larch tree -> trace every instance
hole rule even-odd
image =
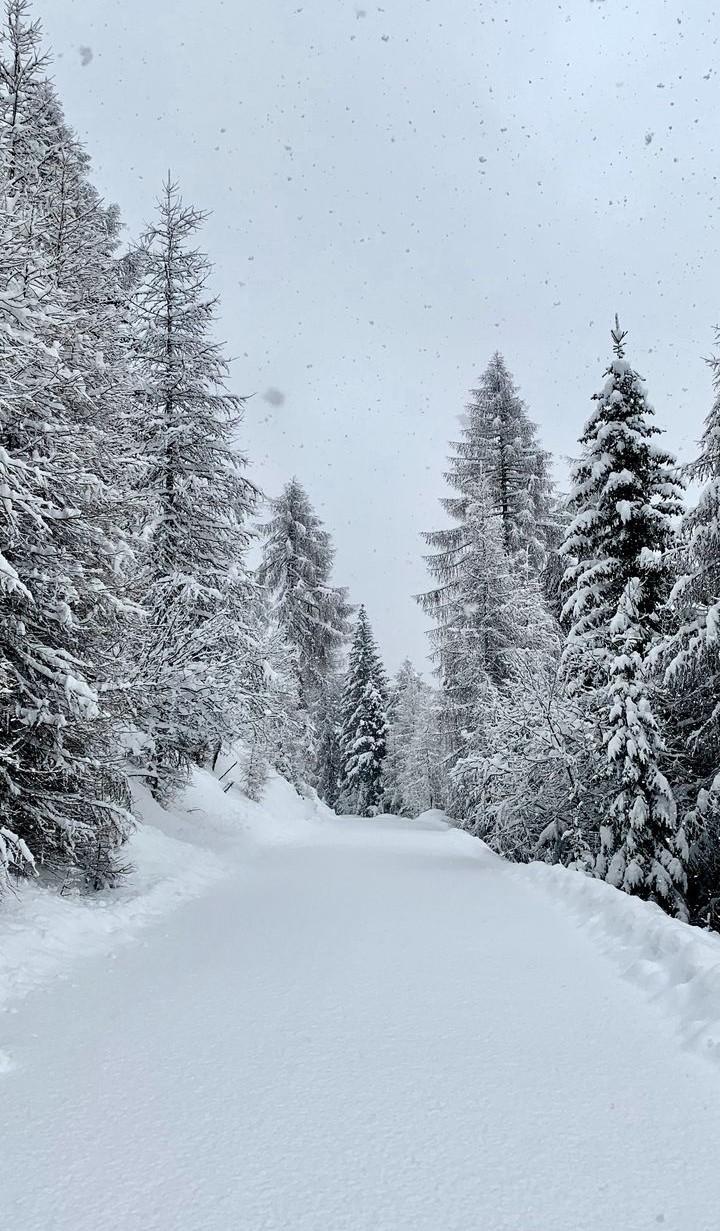
[[[391,684],[387,711],[389,724],[387,754],[384,771],[385,785],[385,806],[388,812],[413,817],[428,809],[441,807],[444,800],[438,694],[422,677],[409,660],[405,660]]]
[[[445,510],[461,527],[478,481],[483,478],[492,510],[500,519],[503,549],[509,558],[523,557],[527,571],[537,576],[546,561],[546,527],[551,519],[551,481],[549,475],[549,456],[538,443],[536,426],[531,420],[501,354],[496,351],[473,391],[463,416],[461,438],[455,442],[445,477],[454,494],[441,501]],[[451,531],[434,532],[427,540],[443,552],[454,551],[459,533]]]
[[[113,856],[129,829],[126,782],[102,689],[123,606],[119,562],[124,550],[118,516],[117,470],[109,461],[104,398],[111,400],[123,358],[109,347],[109,329],[99,327],[96,307],[111,298],[114,213],[104,210],[88,180],[87,158],[67,126],[46,72],[39,25],[29,20],[26,0],[8,0],[0,45],[0,187],[4,244],[0,267],[0,398],[2,490],[0,596],[2,740],[0,744],[0,791],[5,847],[45,865],[77,865],[87,883],[96,887],[113,879],[117,865]],[[96,300],[88,306],[83,279],[94,280]],[[108,380],[103,344],[113,371]]]
[[[595,874],[627,892],[654,899],[672,913],[685,915],[687,843],[678,819],[674,797],[661,768],[663,743],[652,704],[649,660],[661,630],[661,611],[671,586],[668,550],[673,540],[673,522],[682,512],[682,489],[672,457],[653,440],[660,432],[654,424],[644,385],[625,357],[625,335],[616,321],[612,334],[614,355],[593,412],[581,438],[582,456],[573,468],[571,505],[574,515],[563,548],[571,562],[566,574],[564,617],[569,627],[565,658],[566,677],[577,691],[594,694],[615,793],[601,827]]]
[[[295,649],[300,697],[310,710],[324,684],[337,668],[339,655],[348,637],[351,608],[345,588],[335,586],[330,582],[334,553],[330,536],[313,509],[306,493],[297,479],[293,478],[278,497],[270,500],[270,520],[259,528],[264,548],[257,578],[267,586],[274,598],[275,615],[290,644]]]
[[[227,390],[228,367],[220,345],[213,337],[215,301],[207,292],[211,269],[206,256],[194,246],[205,215],[184,204],[175,185],[168,177],[158,204],[157,218],[144,235],[135,309],[138,427],[146,469],[143,485],[143,564],[138,576],[138,597],[147,614],[147,630],[138,679],[149,692],[149,706],[137,718],[151,739],[154,780],[158,789],[194,760],[202,760],[226,732],[227,714],[243,670],[242,645],[235,632],[245,626],[248,578],[242,558],[249,539],[248,522],[258,494],[245,475],[245,460],[235,446],[235,434],[242,410],[242,399]]]
[[[505,554],[502,518],[495,510],[490,486],[481,478],[476,481],[473,498],[468,501],[465,527],[466,547],[458,580],[452,587],[452,606],[447,616],[453,637],[444,636],[445,645],[453,647],[454,659],[451,677],[461,688],[453,703],[453,712],[460,717],[456,762],[451,766],[452,810],[471,828],[475,828],[484,806],[485,761],[494,753],[498,708],[503,705],[502,692],[511,676],[517,652],[529,648],[538,655],[551,634],[551,620],[544,607],[538,579],[518,575],[516,564]]]
[[[365,608],[361,606],[358,613],[350,654],[349,665],[341,703],[340,754],[341,768],[338,806],[342,812],[360,815],[373,815],[378,811],[384,792],[383,770],[387,747],[388,726],[387,713],[387,682]]]
[[[408,806],[404,796],[403,784],[412,740],[421,711],[423,698],[428,687],[409,659],[405,659],[389,687],[387,708],[388,728],[387,753],[384,768],[385,790],[385,804],[387,811],[401,815],[408,814]]]
[[[417,599],[435,622],[431,637],[443,699],[445,741],[449,767],[461,752],[464,716],[474,703],[471,675],[472,669],[467,657],[467,640],[478,621],[470,614],[476,602],[470,591],[479,583],[477,530],[478,492],[482,487],[483,514],[493,515],[493,554],[503,574],[511,571],[533,588],[547,560],[548,536],[554,523],[547,455],[538,442],[536,432],[501,355],[496,352],[473,392],[462,420],[461,438],[454,443],[445,478],[453,493],[441,501],[444,511],[455,524],[423,535],[432,552],[425,557],[428,569],[437,585]],[[487,627],[484,643],[491,654],[491,643],[505,640],[505,632]],[[502,657],[496,659],[496,673],[503,673]]]

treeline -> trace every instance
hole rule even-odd
[[[625,356],[625,334],[615,321],[609,365],[582,435],[568,498],[557,498],[549,478],[549,461],[501,355],[494,355],[467,407],[460,440],[455,443],[446,478],[452,493],[443,502],[453,526],[427,535],[434,588],[420,598],[436,625],[432,634],[440,688],[436,706],[444,753],[444,805],[465,826],[511,860],[542,859],[581,869],[633,894],[654,900],[675,915],[717,927],[720,922],[720,685],[717,644],[720,627],[720,365],[714,364],[719,391],[706,422],[698,459],[683,474],[661,443],[643,382]],[[705,484],[697,506],[684,510],[684,478]]]
[[[245,560],[260,497],[235,442],[244,402],[227,389],[228,365],[214,335],[215,302],[209,288],[211,267],[197,245],[204,215],[184,204],[175,183],[164,184],[154,219],[125,253],[120,252],[121,221],[116,207],[106,207],[91,183],[88,157],[63,117],[37,23],[32,22],[27,0],[8,0],[0,42],[0,157],[2,245],[0,287],[0,882],[44,868],[96,888],[112,882],[123,865],[120,849],[133,824],[130,781],[141,777],[162,801],[182,782],[193,764],[214,764],[223,746],[242,741],[242,784],[256,794],[270,764],[298,782],[316,776],[312,710],[329,703],[351,610],[343,594],[326,584],[333,551],[296,486],[287,493],[294,529],[283,541],[283,552],[307,510],[306,542],[318,555],[308,573],[300,550],[287,569],[307,608],[290,628],[283,623],[289,608],[272,597],[279,578],[270,564],[280,511],[267,529],[266,567],[254,576]],[[318,737],[338,757],[336,727],[317,722]],[[328,780],[338,778],[323,759]]]
[[[239,748],[236,774],[247,792],[258,799],[271,766],[342,813],[415,815],[438,806],[511,860],[539,858],[577,867],[678,914],[715,926],[720,922],[720,713],[717,640],[720,627],[720,388],[689,477],[704,486],[697,506],[684,510],[683,475],[661,445],[643,384],[625,357],[625,336],[616,323],[609,366],[583,433],[569,497],[559,498],[550,479],[550,463],[501,355],[494,355],[471,397],[447,469],[446,528],[426,534],[433,587],[419,598],[431,618],[436,687],[406,662],[392,682],[387,680],[367,616],[332,579],[333,544],[298,480],[289,481],[258,527],[262,500],[236,442],[244,401],[230,392],[225,354],[215,338],[210,264],[197,245],[204,217],[166,181],[152,223],[122,252],[119,211],[104,204],[91,183],[88,157],[63,117],[28,0],[7,0],[0,45],[0,205],[3,233],[0,280],[0,882],[44,868],[93,887],[111,884],[123,866],[122,846],[133,824],[131,782],[137,776],[165,801],[196,765],[215,765],[224,748]],[[259,532],[263,559],[253,572],[247,563],[247,546]]]

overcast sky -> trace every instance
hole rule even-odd
[[[236,393],[252,393],[242,437],[254,477],[271,495],[294,473],[305,486],[337,545],[336,578],[368,607],[388,665],[393,671],[406,654],[423,662],[426,620],[410,596],[426,585],[420,531],[442,524],[438,507],[446,451],[467,394],[495,348],[502,350],[562,478],[609,354],[609,327],[615,310],[629,331],[628,356],[644,377],[671,448],[689,459],[712,397],[707,357],[720,316],[719,210],[720,22],[712,3],[608,0],[386,0],[384,7],[354,0],[36,0],[55,54],[54,73],[69,121],[87,142],[99,190],[121,206],[130,235],[147,219],[162,177],[169,166],[188,200],[212,212],[203,241],[212,259]]]

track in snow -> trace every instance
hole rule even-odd
[[[0,1077],[0,1222],[17,1231],[586,1231],[716,1231],[720,1217],[720,1077],[699,1058],[682,1052],[668,1024],[544,895],[522,884],[501,862],[451,833],[344,820],[324,826],[322,842],[262,849],[240,877],[187,904],[110,960],[87,960],[71,980],[36,993],[0,1022],[0,1042],[16,1066]]]

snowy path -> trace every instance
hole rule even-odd
[[[19,1231],[543,1231],[716,1231],[720,1221],[720,1076],[715,1068],[681,1049],[672,1027],[548,898],[458,834],[340,821],[326,825],[316,842],[259,849],[243,873],[184,906],[108,959],[87,959],[69,980],[35,993],[0,1021],[0,1043],[16,1064],[0,1081],[0,1224]]]

